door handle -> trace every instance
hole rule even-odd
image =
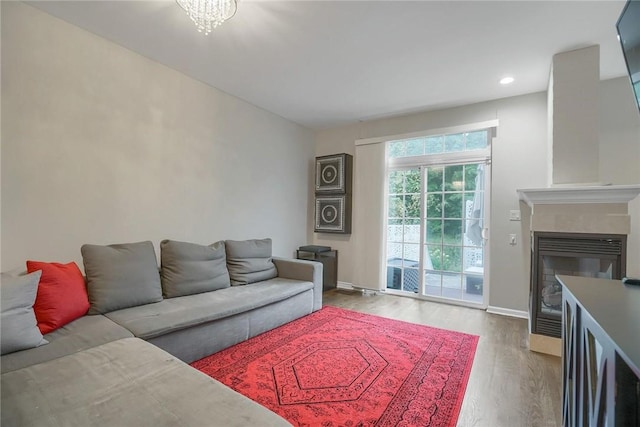
[[[482,237],[485,241],[489,239],[489,229],[487,228],[483,228],[481,234]]]

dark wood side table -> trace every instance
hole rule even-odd
[[[298,249],[296,252],[296,258],[298,259],[315,261],[323,264],[323,291],[337,287],[338,250],[332,250],[321,252],[306,251]]]

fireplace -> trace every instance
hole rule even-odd
[[[533,232],[530,305],[531,333],[559,338],[561,337],[562,287],[555,277],[556,274],[611,279],[621,279],[625,274],[626,250],[627,235],[614,234],[568,233],[560,232]]]
[[[626,274],[627,238],[631,230],[631,217],[629,213],[629,202],[640,194],[640,185],[608,185],[602,186],[577,185],[518,190],[524,214],[529,223],[523,223],[523,233],[531,237],[529,254],[531,261],[529,283],[530,290],[529,307],[529,348],[534,351],[561,356],[561,320],[559,302],[562,297],[561,290],[555,279],[556,274],[620,279]]]

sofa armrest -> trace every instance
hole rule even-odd
[[[313,311],[319,310],[322,306],[323,278],[323,265],[319,262],[304,260],[292,259],[273,257],[273,261],[278,271],[278,277],[296,280],[307,281],[314,283],[313,294]]]

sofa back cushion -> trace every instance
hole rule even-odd
[[[231,285],[243,285],[270,279],[277,276],[277,270],[272,260],[272,240],[268,238],[266,239],[256,239],[241,241],[226,240],[225,243],[227,259],[227,265],[231,280]]]
[[[86,314],[89,308],[89,302],[84,278],[76,263],[72,262],[66,264],[42,262],[29,260],[26,263],[28,273],[40,270],[42,274],[39,284],[34,309],[39,328],[42,334],[47,334]]]
[[[100,314],[120,309],[162,301],[162,291],[159,272],[153,244],[148,241],[139,243],[117,244],[105,246],[84,244],[81,248],[85,270],[90,307],[88,314]]]
[[[206,292],[230,287],[230,279],[226,264],[225,243],[221,241],[208,246],[191,243],[168,240],[164,240],[160,243],[161,253],[161,279],[163,294],[166,298],[170,298]]]
[[[38,284],[41,276],[41,270],[29,274],[17,276],[5,273],[0,274],[0,292],[2,297],[0,301],[0,354],[5,354],[36,347],[47,343],[38,328],[33,306],[36,298]]]

